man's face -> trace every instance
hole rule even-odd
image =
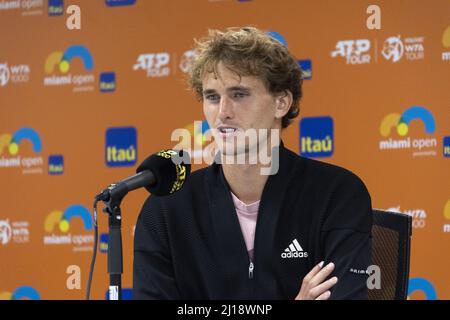
[[[256,130],[257,134],[259,129],[267,129],[270,136],[270,129],[280,129],[281,125],[281,119],[276,117],[276,99],[266,88],[262,80],[254,76],[239,76],[220,62],[217,67],[218,76],[216,79],[213,73],[207,74],[203,79],[203,108],[205,116],[212,130],[217,144],[221,150],[222,154],[231,155],[225,151],[229,147],[236,146],[236,149],[232,148],[234,154],[238,154],[252,150],[257,146],[257,141],[250,141],[236,138],[243,137],[246,130]],[[267,136],[259,142],[265,141],[269,136]]]

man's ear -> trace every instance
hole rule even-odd
[[[286,90],[284,91],[279,93],[275,96],[276,102],[276,108],[275,117],[277,118],[281,118],[285,116],[288,112],[293,102],[293,96],[291,91],[290,90]]]

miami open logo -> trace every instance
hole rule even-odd
[[[43,169],[44,161],[42,156],[40,156],[42,149],[42,142],[38,133],[33,128],[21,128],[12,134],[6,133],[0,135],[0,168],[23,168],[23,173],[43,173]],[[35,156],[23,156],[20,154],[23,148],[28,152],[29,148],[26,144],[31,144],[31,148]]]
[[[91,73],[93,69],[93,58],[89,50],[84,45],[73,45],[63,52],[59,51],[56,51],[49,54],[45,62],[44,70],[49,76],[44,77],[44,86],[58,86],[73,85],[73,91],[92,91],[94,88],[95,77],[93,73]],[[80,61],[84,69],[88,73],[82,74],[73,74],[70,72],[73,66],[80,63],[76,63],[77,60]]]
[[[44,223],[44,230],[48,234],[44,236],[43,243],[46,245],[73,245],[73,251],[92,251],[92,244],[94,241],[94,236],[88,232],[93,230],[93,222],[89,210],[82,205],[71,205],[63,211],[59,210],[52,210],[46,217]],[[73,228],[74,222],[78,219],[82,224],[82,228],[79,227],[79,222],[77,228]],[[83,233],[79,233],[81,229]]]
[[[7,291],[1,292],[0,293],[0,300],[41,300],[40,294],[39,294],[37,290],[30,286],[22,286],[17,288],[12,292]]]
[[[383,118],[380,125],[380,133],[382,137],[387,138],[379,141],[379,149],[383,151],[386,150],[413,149],[413,156],[436,156],[437,139],[429,136],[435,133],[436,127],[434,118],[430,111],[423,107],[419,106],[413,106],[404,111],[402,114],[396,113],[390,113]],[[425,137],[416,133],[424,131],[428,136]],[[421,122],[423,129],[421,130],[413,129],[411,128],[420,126]],[[416,137],[412,138],[411,135],[412,135],[411,131],[414,131]]]

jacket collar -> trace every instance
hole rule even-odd
[[[220,164],[214,163],[207,170],[205,182],[213,226],[216,237],[217,249],[220,253],[219,257],[224,268],[224,272],[231,277],[235,277],[237,273],[243,279],[248,278],[249,259],[244,240],[231,195],[229,186],[224,175]],[[271,268],[273,257],[273,244],[278,218],[282,209],[283,201],[287,189],[294,176],[296,155],[284,147],[282,140],[280,146],[276,148],[279,152],[279,167],[277,173],[269,176],[264,187],[258,212],[257,224],[255,234],[254,258],[255,270],[255,276],[265,268]]]

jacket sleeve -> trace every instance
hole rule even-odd
[[[332,276],[337,276],[338,280],[337,284],[331,289],[331,295],[330,299],[367,299],[368,288],[367,283],[368,275],[366,271],[371,263],[372,243],[371,231],[372,227],[372,211],[370,195],[363,183],[357,176],[351,174],[346,177],[345,181],[340,183],[333,192],[329,204],[328,213],[324,222],[321,236],[325,263],[333,262],[335,266]]]
[[[135,231],[134,244],[133,283],[133,299],[179,299],[180,295],[178,290],[174,272],[170,250],[167,228],[163,209],[159,198],[151,195],[145,203],[138,218]]]

